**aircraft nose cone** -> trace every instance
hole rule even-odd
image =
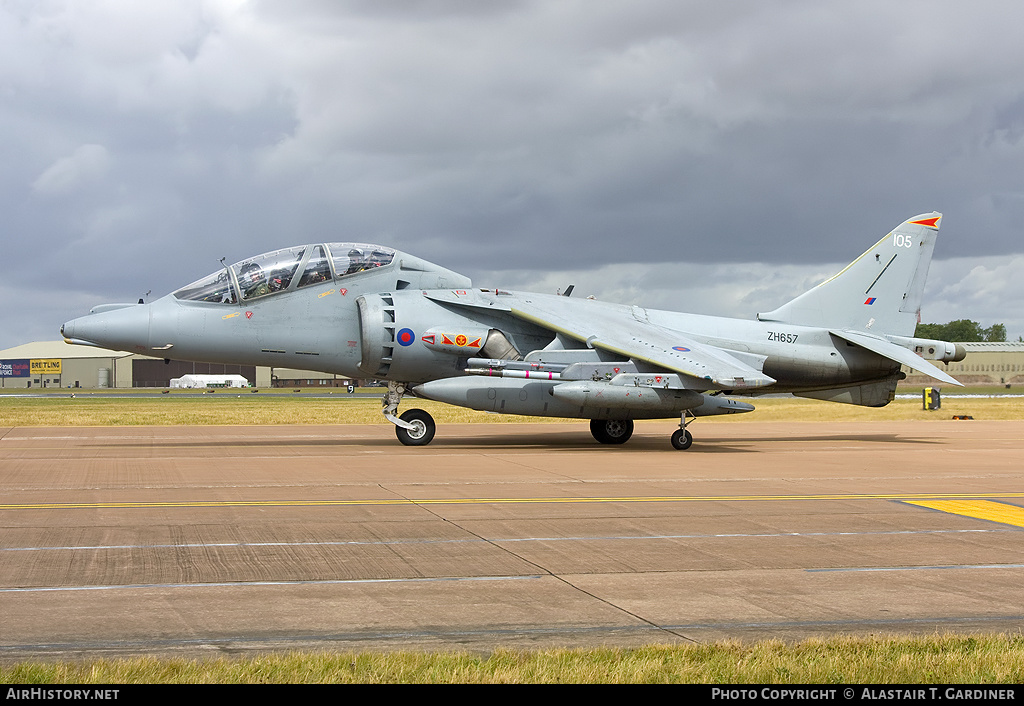
[[[149,349],[150,305],[130,305],[123,308],[98,312],[66,322],[61,328],[62,336],[70,342],[96,346],[116,350],[136,350]]]
[[[77,320],[73,320],[61,325],[60,332],[63,338],[68,339],[73,339],[77,338],[75,334],[76,330],[75,324]]]

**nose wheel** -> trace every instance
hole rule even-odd
[[[424,446],[432,442],[436,429],[436,425],[431,415],[422,409],[410,409],[400,415],[396,416],[398,406],[407,389],[404,384],[393,382],[388,382],[388,389],[383,398],[383,415],[396,426],[396,436],[403,445],[410,446]]]
[[[407,446],[423,446],[429,444],[435,435],[436,425],[430,414],[420,409],[406,410],[399,418],[410,426],[405,427],[396,425],[396,436],[401,443]]]

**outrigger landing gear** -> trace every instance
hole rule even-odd
[[[671,438],[671,442],[674,448],[678,450],[687,450],[692,444],[693,439],[691,433],[685,429],[696,418],[691,415],[691,419],[687,421],[688,410],[684,410],[681,415],[680,428],[674,432]]]
[[[409,409],[399,417],[395,416],[400,402],[407,389],[403,383],[389,382],[388,389],[383,398],[383,414],[391,422],[396,425],[396,436],[401,443],[408,446],[423,446],[429,444],[433,438],[436,430],[436,425],[430,414],[420,409]]]

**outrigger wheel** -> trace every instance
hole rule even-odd
[[[422,409],[410,409],[401,414],[399,419],[409,424],[409,428],[399,426],[395,427],[398,440],[403,444],[409,446],[423,446],[429,444],[433,438],[436,430],[436,425],[431,415]]]
[[[681,414],[679,429],[674,432],[671,437],[671,442],[673,447],[678,450],[687,450],[692,444],[693,438],[690,432],[686,430],[686,426],[693,421],[696,417],[689,414],[689,410],[684,410]]]
[[[590,421],[591,433],[598,442],[605,444],[624,444],[631,436],[634,429],[634,425],[633,421],[628,419],[622,420],[595,420]]]
[[[678,450],[686,450],[691,446],[693,439],[689,431],[682,429],[678,429],[673,434],[671,438],[671,442],[674,448]]]

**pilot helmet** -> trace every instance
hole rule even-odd
[[[242,268],[242,274],[251,284],[256,284],[262,281],[265,275],[261,267],[256,263],[250,263]]]

